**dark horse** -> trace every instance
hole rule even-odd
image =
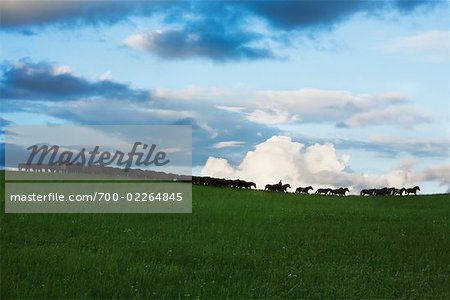
[[[402,189],[396,189],[394,190],[392,195],[398,195],[402,196],[405,190],[407,189],[403,188],[400,188]]]
[[[256,184],[253,182],[245,182],[244,184],[244,188],[249,189],[251,189],[253,186],[256,190]]]
[[[332,189],[330,188],[320,188],[314,193],[316,194],[320,194],[329,195],[327,194],[331,193]]]
[[[313,190],[312,186],[307,186],[309,187],[298,187],[295,192],[298,193],[305,193],[307,194],[309,190]]]
[[[405,189],[406,195],[412,194],[416,195],[416,194],[419,189],[420,192],[420,187],[418,186],[416,186],[412,188]]]
[[[332,193],[330,194],[340,196],[345,196],[345,193],[350,191],[349,190],[348,188],[344,188],[340,187],[342,188],[334,189],[330,192]]]
[[[364,189],[362,190],[361,190],[360,194],[361,196],[368,195],[370,196],[374,195],[375,189]]]
[[[288,188],[292,187],[289,185],[291,184],[283,184],[285,185],[277,184],[267,184],[264,190],[274,191],[279,192],[286,192]]]
[[[392,187],[390,188],[385,187],[380,189],[375,189],[374,194],[372,195],[377,196],[390,196],[394,192],[395,188]]]
[[[255,187],[256,190],[256,184],[253,182],[248,182],[243,180],[237,179],[238,180],[234,180],[234,187],[238,188],[247,189],[252,189],[250,188]]]

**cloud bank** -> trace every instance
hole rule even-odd
[[[2,90],[0,97],[2,112],[27,112],[38,113],[75,123],[88,124],[173,124],[192,125],[196,150],[195,162],[203,165],[208,156],[215,155],[225,155],[236,163],[251,146],[273,135],[281,134],[283,125],[291,126],[318,123],[335,125],[345,130],[380,125],[394,126],[408,129],[421,124],[426,124],[433,121],[427,112],[412,105],[406,95],[396,92],[390,92],[378,95],[355,94],[348,91],[307,88],[288,90],[274,90],[252,91],[190,85],[181,89],[154,88],[150,89],[137,89],[126,83],[114,81],[107,73],[94,80],[79,76],[71,67],[23,59],[13,63],[5,62],[0,67],[1,72],[0,83]],[[393,157],[407,153],[417,157],[446,157],[449,153],[450,142],[446,139],[429,139],[419,136],[383,136],[371,134],[361,141],[346,139],[339,140],[316,137],[307,141],[308,146],[318,142],[332,142],[339,149],[358,149],[375,153],[384,157]]]
[[[311,88],[301,88],[296,90],[269,90],[255,92],[247,103],[246,107],[217,106],[217,108],[242,115],[249,121],[261,124],[313,123],[333,123],[340,128],[358,128],[376,125],[387,125],[408,128],[421,124],[434,122],[434,118],[426,111],[412,105],[404,94],[392,92],[379,95],[357,94],[342,90],[327,90]]]

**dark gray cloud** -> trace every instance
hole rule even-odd
[[[198,16],[219,18],[223,21],[230,21],[229,16],[231,11],[237,16],[236,11],[244,11],[266,19],[273,26],[291,29],[302,27],[321,26],[338,22],[358,12],[376,13],[377,10],[389,9],[401,12],[409,12],[420,7],[433,5],[446,2],[438,0],[434,1],[420,0],[387,0],[383,1],[369,0],[344,0],[336,1],[332,0],[318,1],[313,0],[299,1],[270,0],[264,1],[138,1],[120,1],[116,0],[102,1],[83,1],[75,0],[59,1],[31,0],[25,1],[5,0],[0,2],[1,27],[8,29],[53,24],[80,25],[87,25],[112,24],[127,19],[131,16],[147,16],[157,13],[165,13],[167,21],[179,21],[182,13],[189,11]],[[242,20],[242,18],[236,17],[234,21]],[[228,22],[227,26],[234,26]]]
[[[371,15],[377,15],[386,10],[395,11],[402,13],[407,13],[421,7],[432,6],[444,1],[408,0],[387,0],[377,1],[365,0],[315,1],[294,1],[268,0],[266,1],[252,1],[244,2],[243,5],[251,12],[265,19],[268,23],[274,27],[290,30],[295,29],[327,29],[340,22],[341,22],[358,13],[363,13]]]
[[[327,27],[348,17],[357,12],[365,10],[369,1],[352,0],[334,1],[272,1],[254,1],[245,3],[246,8],[254,14],[264,18],[272,26],[285,29],[303,29],[315,27],[322,28]]]
[[[273,58],[277,57],[271,50],[263,46],[265,36],[251,31],[251,26],[247,24],[249,17],[256,17],[265,21],[270,27],[287,32],[294,30],[314,32],[322,30],[326,30],[358,13],[380,15],[382,11],[393,10],[403,13],[411,11],[418,7],[430,5],[427,1],[412,0],[408,1],[370,1],[352,0],[330,1],[270,1],[214,2],[185,2],[185,8],[197,17],[185,20],[181,16],[183,15],[181,10],[174,9],[169,11],[166,16],[166,23],[182,24],[181,28],[163,31],[151,31],[130,36],[125,40],[125,44],[131,47],[139,49],[166,59],[179,59],[197,57],[207,58],[216,61],[224,61],[245,59],[249,60]],[[276,40],[285,44],[289,44],[290,40],[285,38]],[[309,34],[312,39],[314,35]]]
[[[2,75],[0,82],[0,87],[2,91],[0,95],[1,99],[15,100],[19,99],[24,100],[38,100],[53,101],[72,100],[84,97],[101,97],[118,99],[141,100],[149,100],[149,91],[132,89],[126,84],[116,82],[108,80],[95,81],[91,81],[75,75],[66,69],[43,62],[39,63],[34,63],[26,59],[14,63],[4,63],[1,69]]]
[[[120,1],[116,0],[110,1],[88,1],[72,0],[58,1],[36,0],[20,1],[12,0],[0,1],[0,24],[2,29],[22,29],[28,27],[37,27],[49,24],[58,24],[67,26],[80,25],[90,25],[113,24],[125,20],[130,16],[135,15],[150,15],[153,13],[165,8],[168,4],[173,5],[176,1],[163,2],[165,1]]]
[[[442,0],[427,0],[429,1],[421,0],[393,0],[393,1],[384,3],[380,1],[380,3],[379,4],[393,8],[398,10],[401,12],[410,12],[419,8],[435,6],[436,5],[447,2],[448,1]]]
[[[215,61],[223,61],[244,59],[249,60],[271,58],[276,57],[270,50],[260,47],[251,45],[260,41],[263,37],[256,33],[245,31],[239,28],[229,28],[224,24],[210,20],[206,22],[199,23],[195,22],[185,26],[181,29],[170,30],[159,32],[149,32],[130,36],[125,40],[125,44],[130,47],[145,51],[166,59],[179,59],[205,57]]]
[[[359,13],[375,16],[382,16],[385,12],[395,11],[401,14],[411,13],[419,8],[435,5],[446,1],[408,0],[342,0],[338,1],[326,0],[285,1],[281,0],[254,1],[80,1],[4,1],[0,2],[0,26],[5,30],[16,30],[23,34],[35,34],[38,28],[51,24],[72,28],[76,26],[113,24],[127,19],[131,16],[150,16],[156,14],[163,17],[164,25],[176,25],[176,29],[162,31],[152,31],[131,36],[126,40],[126,44],[166,59],[179,59],[200,57],[218,61],[267,59],[277,57],[264,44],[264,36],[255,32],[249,22],[250,18],[255,17],[265,22],[272,28],[278,30],[278,36],[285,36],[276,40],[288,46],[290,32],[294,30],[305,32],[312,37],[316,31],[327,30]]]

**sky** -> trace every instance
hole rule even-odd
[[[42,124],[160,124],[193,125],[193,174],[255,181],[258,187],[281,180],[294,186],[333,187],[348,186],[353,194],[362,188],[392,186],[420,186],[422,194],[450,192],[450,1],[393,0],[379,1],[307,1],[4,1],[0,2],[0,139],[4,150],[4,132],[9,125]]]

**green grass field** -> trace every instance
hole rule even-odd
[[[193,186],[193,214],[4,214],[4,192],[1,199],[1,298],[260,298],[450,298],[450,200],[448,195],[379,198],[373,197],[338,197],[287,195],[258,191],[249,191]]]

